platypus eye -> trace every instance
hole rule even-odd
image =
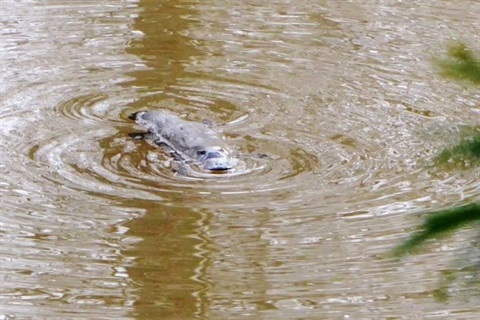
[[[197,155],[202,156],[206,154],[206,151],[204,150],[199,150],[198,152],[197,150]]]

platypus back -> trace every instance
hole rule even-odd
[[[165,144],[169,146],[183,158],[186,157],[197,162],[201,167],[207,170],[227,170],[233,167],[233,163],[231,155],[224,140],[214,131],[203,124],[184,120],[177,116],[167,112],[157,111],[139,111],[129,116],[130,119],[134,120],[140,125],[144,127],[150,133],[144,137],[151,140],[160,145]]]

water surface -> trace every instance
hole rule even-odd
[[[440,78],[432,65],[432,57],[443,54],[449,41],[463,40],[479,53],[480,5],[477,1],[437,2],[368,1],[362,4],[346,1],[275,1],[263,4],[252,1],[211,1],[207,4],[184,1],[15,1],[5,0],[1,8],[0,109],[1,160],[0,271],[0,314],[3,319],[241,319],[411,319],[416,318],[475,319],[479,304],[472,269],[478,225],[462,230],[450,238],[431,242],[419,254],[395,261],[387,254],[422,222],[422,212],[480,200],[480,169],[444,170],[432,167],[434,157],[445,147],[456,143],[463,128],[478,126],[480,116],[479,89]],[[191,175],[174,172],[169,154],[128,136],[136,128],[127,115],[141,109],[164,109],[194,121],[210,120],[238,152],[242,165],[225,175]],[[457,278],[447,287],[448,301],[437,300],[444,276],[454,273]]]

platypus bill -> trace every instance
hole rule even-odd
[[[203,124],[182,119],[179,117],[170,113],[162,111],[138,111],[128,117],[146,129],[147,133],[136,135],[152,141],[158,145],[165,145],[172,149],[176,156],[183,160],[192,160],[204,170],[217,171],[225,171],[233,168],[234,161],[228,148],[224,140],[214,131]]]

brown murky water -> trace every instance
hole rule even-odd
[[[479,229],[467,228],[447,240],[433,241],[417,255],[395,261],[387,253],[422,222],[421,212],[480,199],[480,168],[446,172],[431,167],[433,157],[445,146],[455,142],[457,131],[480,122],[480,91],[440,78],[432,67],[431,58],[444,52],[449,41],[461,39],[480,52],[480,3],[476,1],[313,1],[210,1],[206,3],[191,1],[23,1],[3,0],[0,5],[0,95],[0,174],[0,319],[476,319],[480,305],[471,270],[462,265],[472,258],[473,242]],[[169,156],[154,147],[127,137],[136,128],[127,117],[133,111],[147,108],[168,110],[192,120],[213,120],[238,152],[243,164],[228,174],[204,176],[176,174],[168,165]],[[448,287],[448,301],[435,299],[444,276],[455,272],[456,278]]]

